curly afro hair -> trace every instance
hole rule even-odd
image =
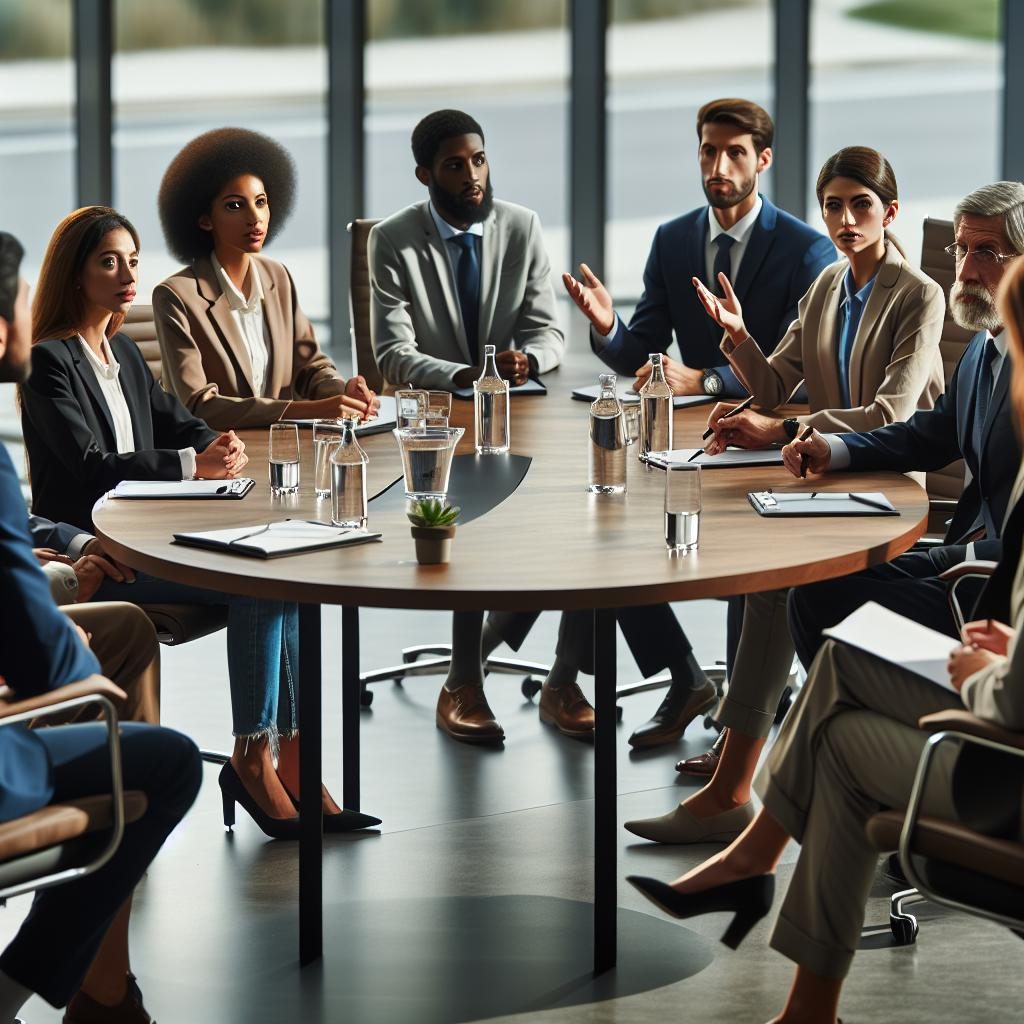
[[[484,133],[478,122],[472,117],[464,112],[452,109],[444,109],[428,114],[416,126],[412,134],[411,147],[417,165],[432,170],[434,160],[441,145],[447,139],[476,133],[484,141]]]
[[[263,134],[240,128],[221,128],[204,133],[191,141],[176,155],[164,174],[158,194],[158,209],[167,246],[176,257],[186,263],[208,255],[212,248],[211,233],[199,227],[198,218],[209,212],[213,200],[227,182],[243,174],[252,174],[263,181],[272,212],[266,239],[268,244],[287,221],[294,204],[296,178],[294,162],[289,154],[280,144]]]

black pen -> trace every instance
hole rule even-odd
[[[721,416],[719,422],[734,416],[750,407],[754,400],[754,395],[749,395],[744,401]],[[714,430],[710,428],[702,435],[702,440],[707,440],[714,434]]]
[[[801,454],[800,471],[800,477],[805,479],[807,470],[807,454]],[[808,425],[797,440],[804,441],[808,439],[812,436],[814,430],[813,426]]]
[[[848,495],[849,499],[855,502],[884,511],[889,512],[895,511],[891,506],[874,500],[855,493],[850,492]]]

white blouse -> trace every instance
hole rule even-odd
[[[211,262],[221,288],[226,297],[233,317],[245,343],[252,367],[252,388],[255,397],[263,397],[268,363],[268,345],[263,307],[264,292],[258,268],[252,259],[249,264],[249,294],[246,298],[231,280],[214,253],[211,253]]]
[[[81,335],[77,335],[78,339],[86,355],[110,414],[114,429],[117,454],[133,453],[136,449],[131,414],[119,379],[120,365],[115,358],[106,337],[102,342],[101,349],[106,361],[101,360]],[[196,450],[190,447],[179,451],[183,480],[190,480],[195,477],[196,465]]]

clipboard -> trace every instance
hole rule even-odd
[[[547,389],[544,383],[530,376],[523,384],[514,386],[510,383],[508,392],[510,397],[517,395],[547,395]],[[452,389],[453,398],[460,400],[473,400],[475,390],[471,387]]]
[[[712,397],[700,395],[675,395],[673,399],[673,408],[680,408],[709,404],[716,400]],[[592,403],[598,399],[601,391],[601,386],[596,384],[578,387],[573,390],[571,396],[573,400],[584,401]],[[633,390],[631,384],[619,382],[616,386],[616,397],[625,404],[637,404],[641,401],[639,393]]]
[[[899,512],[882,492],[775,492],[769,491],[748,492],[748,501],[758,514],[767,518],[804,517],[833,517],[898,516]]]
[[[381,533],[371,533],[366,530],[337,527],[318,522],[286,519],[265,524],[197,532],[173,534],[173,540],[176,544],[266,559],[370,542],[382,539]]]
[[[109,494],[110,498],[130,500],[215,499],[240,499],[246,496],[253,487],[255,482],[252,478],[241,477],[228,480],[155,481],[126,480],[119,483]]]

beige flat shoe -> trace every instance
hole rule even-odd
[[[668,844],[691,844],[716,842],[727,843],[736,838],[754,818],[753,803],[748,803],[710,817],[698,817],[681,804],[667,814],[657,817],[626,822],[624,827],[634,835],[656,842]]]

